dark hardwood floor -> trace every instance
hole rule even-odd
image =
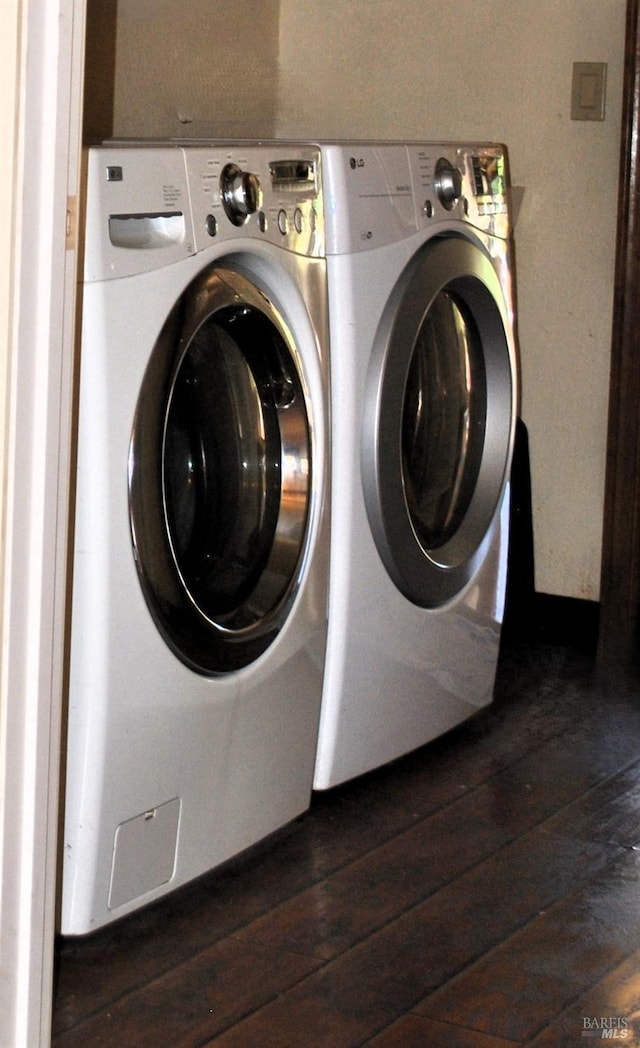
[[[157,904],[88,939],[63,941],[58,945],[53,1048],[284,1048],[339,1048],[367,1044],[382,1048],[503,1048],[509,1045],[568,1046],[593,1038],[640,1046],[640,690],[631,680],[602,681],[594,674],[589,653],[567,646],[513,640],[503,646],[494,705],[454,732],[391,766],[313,800],[311,811],[262,847]]]

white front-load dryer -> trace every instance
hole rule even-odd
[[[318,790],[330,787],[409,752],[470,716],[492,699],[504,601],[508,530],[508,479],[517,401],[517,374],[506,150],[495,145],[330,143],[322,146],[332,357],[332,530],[327,661],[314,785]]]
[[[61,924],[62,934],[84,934],[145,904],[242,851],[305,811],[310,800],[325,656],[329,532],[327,297],[319,155],[313,147],[282,148],[247,144],[188,147],[113,144],[88,150],[80,376]]]

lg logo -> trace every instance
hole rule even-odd
[[[362,168],[365,166],[365,162],[363,158],[350,157],[349,161],[349,165],[352,170],[354,170],[357,168]]]

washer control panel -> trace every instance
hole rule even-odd
[[[84,280],[89,281],[118,278],[153,270],[178,261],[194,253],[194,240],[191,222],[191,210],[182,152],[175,147],[147,148],[124,144],[89,148],[85,157],[87,170],[87,196],[84,253]]]
[[[232,143],[227,146],[215,144],[183,146],[192,211],[193,230],[197,250],[205,250],[215,238],[244,237],[259,238],[308,257],[323,257],[325,245],[320,151],[314,145],[273,143],[269,145]]]

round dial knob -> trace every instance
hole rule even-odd
[[[441,204],[448,210],[452,208],[461,195],[462,189],[462,177],[460,171],[444,158],[440,158],[437,162],[435,168],[434,187]]]
[[[234,164],[230,163],[224,167],[220,177],[220,187],[223,206],[227,215],[233,224],[237,226],[242,226],[249,216],[254,213],[260,208],[262,201],[262,190],[258,176],[250,172],[243,171]]]

